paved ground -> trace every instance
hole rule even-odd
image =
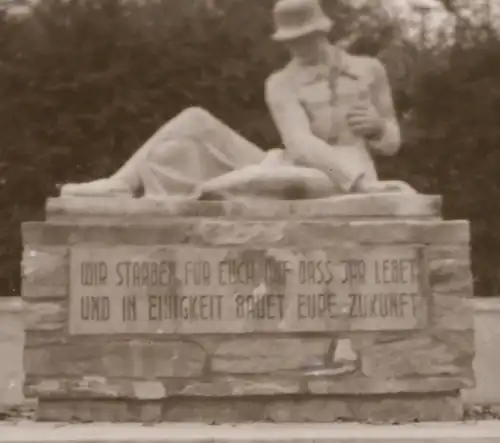
[[[27,422],[0,422],[0,443],[92,443],[199,443],[203,442],[218,443],[256,443],[279,442],[316,443],[385,443],[389,442],[400,443],[449,443],[459,441],[465,443],[500,443],[500,422],[481,422],[430,424],[415,424],[398,426],[343,424],[324,425],[320,424],[260,424],[211,426],[200,424],[165,424],[150,426],[130,424],[55,424],[35,423]]]

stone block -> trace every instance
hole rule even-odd
[[[261,338],[257,339],[241,338],[228,341],[220,345],[213,355],[211,361],[211,371],[232,374],[254,374],[291,370],[304,370],[324,367],[331,341],[330,339],[298,338]]]
[[[290,222],[287,226],[288,237],[294,244],[309,247],[349,244],[371,244],[375,245],[388,244],[464,244],[468,244],[470,240],[469,222],[465,221],[417,221],[405,220],[399,221],[395,220],[385,221],[354,221],[342,224],[338,222],[320,221],[310,221]]]
[[[42,376],[37,376],[29,375],[26,379],[24,392],[27,397],[40,397],[50,399],[87,399],[91,398],[102,399],[112,399],[128,397],[133,399],[134,393],[132,386],[132,381],[116,380],[112,380],[102,376],[85,376],[78,378],[65,378],[63,375],[56,378],[46,378]]]
[[[469,244],[456,245],[452,244],[443,244],[439,245],[431,244],[426,247],[425,252],[425,258],[429,261],[440,260],[453,259],[459,262],[465,262],[470,264],[471,256],[471,250]]]
[[[156,400],[161,399],[166,397],[166,393],[165,386],[159,381],[151,381],[146,380],[142,381],[132,381],[133,397],[142,400]]]
[[[197,380],[185,381],[183,387],[178,390],[177,395],[181,396],[206,397],[234,397],[288,395],[305,393],[300,375],[281,375],[265,374],[265,375],[246,377],[218,376],[203,380]],[[166,381],[167,386],[170,384]]]
[[[122,399],[126,398],[132,400],[155,400],[167,398],[171,393],[166,391],[166,384],[158,380],[153,380],[115,379],[102,376],[86,376],[70,378],[62,376],[55,378],[45,378],[42,376],[29,376],[26,381],[25,386],[25,393],[29,396],[40,396],[46,399],[56,400],[73,399]]]
[[[432,293],[431,303],[432,321],[433,328],[441,330],[470,330],[474,329],[473,318],[473,311],[470,307],[467,299],[473,296],[473,277],[471,272],[470,255],[469,247],[459,247],[452,245],[444,245],[440,246],[433,246],[426,248],[424,255],[426,262],[428,291]]]
[[[28,374],[66,377],[70,376],[99,375],[107,377],[135,377],[145,379],[152,379],[164,377],[188,377],[201,376],[205,363],[206,356],[204,350],[194,343],[174,341],[167,341],[161,342],[132,340],[128,341],[107,341],[100,338],[83,340],[42,348],[26,348],[25,353],[25,367]]]
[[[58,345],[69,342],[66,329],[58,329],[56,330],[32,330],[26,331],[25,336],[25,348],[35,348],[40,347],[44,348],[54,345]],[[24,319],[22,323],[24,325]]]
[[[459,330],[474,330],[474,313],[469,304],[470,299],[463,295],[459,294],[449,294],[435,293],[432,298],[432,325],[433,329],[438,330],[461,331]]]
[[[72,400],[48,400],[42,399],[39,403],[36,416],[38,421],[60,422],[158,422],[162,417],[161,403],[133,401],[131,400],[106,400],[102,399],[98,401],[82,399]]]
[[[307,391],[312,394],[317,395],[373,395],[396,394],[406,395],[412,393],[416,394],[449,392],[461,389],[464,385],[463,379],[459,376],[455,377],[445,376],[406,378],[399,379],[389,378],[374,378],[366,377],[357,370],[354,374],[343,376],[316,376],[307,378]]]
[[[68,316],[67,307],[67,301],[45,301],[47,302],[33,303],[25,303],[23,316],[26,331],[55,331],[62,330],[66,324]]]
[[[22,295],[25,300],[34,299],[50,299],[61,298],[67,296],[69,283],[69,249],[63,246],[43,246],[26,244],[24,248],[22,262]]]
[[[449,293],[462,294],[469,297],[473,295],[473,278],[469,260],[461,260],[454,258],[446,258],[444,259],[436,259],[428,261],[428,271],[429,285],[434,293],[448,294]]]
[[[43,398],[60,397],[71,398],[71,394],[66,397],[66,389],[67,385],[63,381],[59,379],[43,379],[33,380],[32,377],[27,376],[24,386],[24,395],[27,397],[37,398],[39,397]]]
[[[365,376],[375,379],[379,378],[388,379],[403,379],[435,377],[443,376],[461,379],[463,388],[473,386],[474,380],[472,365],[474,354],[474,339],[472,331],[452,331],[432,332],[428,331],[417,334],[400,333],[368,335],[360,336],[357,340],[353,340],[360,355],[361,366],[360,370]]]
[[[162,420],[169,422],[185,422],[190,421],[195,422],[218,423],[257,422],[266,421],[266,400],[260,401],[250,398],[243,398],[206,399],[202,399],[199,401],[192,401],[192,399],[173,399],[163,405],[163,409]]]
[[[266,406],[266,417],[270,420],[277,423],[288,422],[312,422],[329,423],[337,421],[352,421],[368,423],[403,423],[421,421],[450,421],[462,419],[463,411],[459,396],[456,392],[448,395],[436,398],[431,395],[409,395],[399,398],[392,396],[334,397],[294,400],[279,400],[271,402]]]

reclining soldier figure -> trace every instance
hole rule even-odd
[[[379,181],[373,160],[374,155],[395,155],[400,147],[400,130],[395,115],[392,96],[385,68],[377,59],[352,55],[327,40],[332,24],[317,0],[278,0],[274,10],[275,32],[272,39],[285,45],[291,56],[291,61],[282,69],[270,75],[265,84],[265,98],[271,115],[278,129],[285,149],[277,149],[266,152],[244,138],[206,111],[199,108],[188,108],[165,124],[112,176],[87,183],[67,184],[61,188],[61,195],[86,196],[136,195],[141,189],[145,197],[157,199],[176,197],[205,198],[209,196],[234,195],[261,196],[284,199],[325,197],[330,195],[356,193],[415,192],[408,184],[398,181]]]

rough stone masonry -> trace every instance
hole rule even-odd
[[[472,363],[474,353],[472,313],[465,300],[473,293],[469,256],[469,223],[441,220],[438,197],[415,195],[357,195],[315,201],[149,202],[128,199],[61,198],[48,201],[46,222],[24,223],[23,292],[27,323],[25,352],[26,394],[39,397],[38,419],[61,421],[196,421],[219,422],[265,421],[328,422],[339,420],[395,422],[462,419],[461,390],[475,385]]]

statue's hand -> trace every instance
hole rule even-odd
[[[381,138],[384,132],[384,121],[380,116],[378,112],[371,103],[363,102],[355,105],[347,114],[347,121],[351,130],[355,135],[366,138],[372,138],[376,139]]]

